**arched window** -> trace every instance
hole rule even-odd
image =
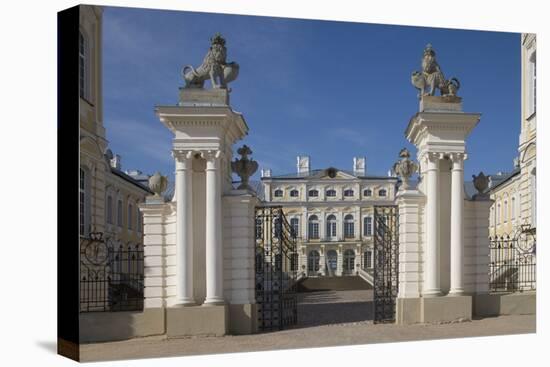
[[[282,197],[283,195],[283,190],[279,189],[276,189],[274,192],[274,197]]]
[[[387,190],[385,189],[380,189],[378,192],[378,196],[381,197],[386,197],[387,195]]]
[[[503,221],[506,223],[508,220],[508,201],[506,200],[504,201],[503,214]]]
[[[332,189],[328,189],[326,192],[326,196],[329,197],[335,197],[336,195],[336,190]]]
[[[295,189],[294,189],[290,191],[290,197],[298,197],[299,195],[299,191]]]
[[[319,264],[320,256],[318,251],[314,250],[313,250],[309,252],[308,257],[308,275],[313,276],[314,276],[318,275],[319,269]]]
[[[354,195],[354,190],[352,189],[347,189],[345,190],[344,191],[344,197],[353,197]]]
[[[295,236],[293,237],[298,237],[299,235],[299,219],[297,218],[291,218],[290,221],[291,231],[292,231],[291,235]]]
[[[343,274],[345,275],[349,275],[353,273],[355,266],[355,253],[352,249],[348,249],[344,251],[343,260]]]
[[[138,232],[142,232],[142,216],[138,205],[136,205],[136,216],[137,222],[136,229]]]
[[[350,214],[349,214],[345,216],[344,221],[344,237],[347,238],[354,237],[354,219],[352,215]]]
[[[363,192],[363,194],[365,197],[369,197],[372,196],[372,190],[370,189],[365,189]]]
[[[316,189],[311,189],[310,191],[309,189],[308,196],[311,197],[318,197],[319,195],[319,191]]]
[[[364,236],[372,236],[372,217],[368,216],[366,217],[364,217],[364,218],[363,227],[364,225],[363,232]]]
[[[127,222],[127,226],[129,230],[132,230],[133,228],[133,211],[134,209],[132,204],[130,203],[129,202],[128,207]]]
[[[308,224],[308,235],[309,239],[319,239],[319,223],[317,215],[313,215],[309,217]]]
[[[107,223],[112,224],[113,224],[113,199],[111,195],[108,195],[107,200]]]
[[[495,210],[494,206],[491,206],[490,211],[490,225],[493,226],[495,225],[495,217],[494,219]]]
[[[497,225],[500,225],[501,223],[501,206],[500,201],[497,205],[497,210],[496,217]]]
[[[327,217],[326,228],[326,234],[328,238],[335,238],[336,236],[336,217],[332,214]]]
[[[123,204],[121,199],[119,199],[117,203],[117,225],[120,227],[124,226],[123,225]]]
[[[516,198],[514,197],[512,197],[511,202],[511,220],[514,221],[515,221],[516,217]]]

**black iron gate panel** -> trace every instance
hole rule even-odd
[[[143,246],[139,244],[129,245],[120,244],[110,240],[104,240],[101,233],[92,233],[89,238],[82,238],[80,242],[80,312],[97,312],[143,310],[144,301],[144,281]]]
[[[280,330],[297,323],[297,299],[296,286],[297,266],[296,235],[285,218],[282,207],[257,207],[255,217],[256,222],[255,231],[256,244],[255,249],[255,296],[258,314],[258,328],[262,331]]]
[[[489,258],[490,256],[489,269],[489,288],[490,292],[498,293],[503,292],[515,292],[532,291],[536,290],[536,229],[524,225],[511,235],[506,235],[490,237]]]
[[[395,321],[396,301],[398,289],[398,221],[397,206],[374,206],[374,289],[373,294],[374,316],[374,323],[386,323]]]

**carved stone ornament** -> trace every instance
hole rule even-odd
[[[239,159],[235,159],[231,164],[232,171],[238,175],[241,179],[241,183],[237,189],[251,189],[248,182],[250,177],[257,171],[258,167],[258,163],[247,156],[252,154],[251,149],[247,145],[243,145],[243,146],[236,151],[242,157]]]
[[[227,84],[233,81],[237,78],[239,71],[239,65],[234,62],[226,62],[227,50],[225,46],[225,40],[220,33],[217,33],[210,39],[211,45],[201,65],[195,68],[191,65],[183,66],[182,73],[183,78],[186,83],[186,88],[203,88],[205,80],[210,80],[213,88],[218,88],[227,89]]]
[[[489,183],[489,177],[483,174],[485,173],[481,172],[476,176],[477,175],[472,175],[473,181],[474,186],[480,195],[485,193],[488,187]]]
[[[444,75],[439,65],[436,60],[436,54],[431,44],[428,44],[424,51],[422,61],[422,71],[414,71],[411,76],[411,81],[414,87],[419,90],[419,99],[427,95],[434,96],[438,88],[440,91],[442,97],[456,97],[456,93],[460,87],[460,81],[455,77],[449,79],[445,79]]]
[[[162,192],[166,191],[168,181],[166,176],[162,176],[159,172],[157,172],[149,178],[149,188],[154,192],[154,196],[156,197],[160,197]]]
[[[412,175],[417,172],[419,168],[418,164],[410,159],[410,155],[409,151],[404,147],[399,154],[400,160],[393,165],[393,171],[401,178],[402,184],[401,188],[405,190],[409,188],[409,180]]]

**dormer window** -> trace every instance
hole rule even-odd
[[[354,195],[354,190],[352,189],[347,189],[345,190],[344,191],[344,197],[353,197]]]
[[[336,190],[332,189],[330,189],[326,191],[326,196],[329,197],[336,197]]]
[[[298,197],[299,195],[299,191],[295,189],[294,189],[290,191],[290,197]]]
[[[363,193],[363,194],[365,197],[369,197],[372,196],[372,190],[370,189],[365,189]]]
[[[274,197],[282,197],[283,195],[283,190],[279,189],[276,189],[274,192]]]
[[[311,189],[313,190],[309,190],[308,195],[310,197],[318,197],[319,195],[319,191],[315,189]]]
[[[387,195],[387,190],[385,189],[381,189],[380,191],[379,189],[378,195],[381,197],[386,197]]]

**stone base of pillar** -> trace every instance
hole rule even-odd
[[[192,336],[222,336],[228,334],[229,326],[229,307],[226,305],[212,305],[208,307],[199,306],[185,307],[174,307],[166,308],[166,336],[169,338],[173,337]]]
[[[401,325],[406,325],[419,323],[421,322],[420,313],[421,305],[420,307],[421,299],[422,298],[419,297],[415,298],[397,298],[396,303],[396,324]]]
[[[441,323],[457,321],[468,321],[472,319],[472,296],[446,296],[442,297],[422,297],[420,303],[420,323]]]
[[[256,333],[258,329],[257,320],[258,316],[257,311],[257,304],[229,304],[229,333],[232,335],[243,335]]]

